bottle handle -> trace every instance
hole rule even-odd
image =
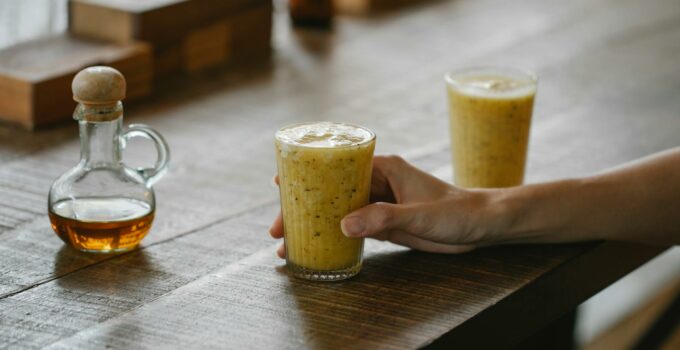
[[[146,185],[151,186],[157,182],[166,172],[168,168],[170,157],[169,147],[162,135],[147,125],[141,124],[131,124],[122,136],[123,140],[123,148],[128,139],[135,137],[142,137],[153,141],[157,150],[157,159],[153,168],[140,168],[134,169],[145,179]]]

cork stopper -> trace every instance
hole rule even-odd
[[[124,76],[117,70],[113,68],[105,66],[92,66],[84,69],[77,73],[73,80],[72,85],[73,99],[81,104],[86,110],[97,109],[96,113],[86,113],[75,116],[76,119],[92,121],[106,121],[113,120],[121,116],[122,109],[118,107],[121,100],[125,98],[126,90],[126,82]]]
[[[72,84],[73,99],[80,103],[91,106],[115,106],[117,102],[125,98],[126,88],[126,82],[124,77],[120,72],[113,68],[105,66],[94,66],[81,70],[74,78]]]

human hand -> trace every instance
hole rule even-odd
[[[481,219],[487,207],[489,191],[479,190],[466,190],[454,187],[414,167],[401,158],[394,156],[376,156],[374,160],[371,193],[371,204],[347,215],[341,222],[341,229],[347,237],[367,237],[386,241],[424,251],[438,253],[462,253],[473,249],[485,236],[490,225]],[[280,212],[270,229],[270,234],[275,238],[283,238],[283,222]],[[285,249],[282,244],[276,252],[281,258],[285,257]]]

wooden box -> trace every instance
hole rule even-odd
[[[30,41],[0,50],[0,119],[30,129],[69,118],[72,114],[76,104],[72,99],[71,82],[76,73],[86,67],[96,65],[106,65],[116,68],[127,78],[127,100],[132,100],[148,95],[152,88],[152,51],[148,44],[132,42],[122,45],[79,39],[64,34],[56,36]]]
[[[194,72],[219,65],[235,63],[268,57],[271,50],[272,3],[266,0],[257,6],[248,8],[228,16],[221,20],[196,29],[188,33],[181,39],[169,45],[155,47],[156,73],[159,77],[167,76],[179,72]]]
[[[123,43],[140,40],[150,43],[154,49],[155,76],[162,77],[180,72],[192,72],[226,63],[269,56],[270,50],[272,4],[270,0],[129,0],[69,0],[69,29],[74,35]]]
[[[69,0],[69,27],[72,33],[92,38],[125,43],[131,41],[143,40],[155,45],[175,41],[190,31],[222,19],[226,16],[243,9],[262,2],[261,0],[111,0]]]

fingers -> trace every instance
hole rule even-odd
[[[286,245],[282,244],[278,247],[277,252],[277,256],[282,259],[285,259],[286,254],[285,250],[285,246]]]
[[[396,203],[423,201],[429,201],[440,197],[445,194],[450,187],[450,185],[419,169],[410,164],[402,158],[398,156],[375,156],[373,164],[372,191],[372,195],[377,198],[386,197],[392,197]]]
[[[395,202],[394,194],[390,185],[387,174],[385,173],[386,163],[388,162],[384,156],[375,156],[373,162],[373,167],[371,183],[371,202]]]
[[[394,230],[398,230],[415,233],[429,231],[429,225],[424,218],[424,212],[412,206],[389,204],[391,203],[375,203],[352,212],[341,220],[341,226],[342,232],[349,237],[363,237],[372,236],[380,233]]]
[[[278,239],[283,238],[284,234],[282,217],[281,212],[279,212],[272,225],[269,230],[270,235],[274,238]],[[278,248],[276,253],[279,258],[285,259],[285,245],[281,244]]]
[[[399,245],[430,253],[455,254],[463,253],[475,249],[475,246],[471,245],[454,245],[430,241],[413,235],[403,231],[390,231],[379,234],[379,240],[386,240]]]
[[[269,231],[270,235],[274,238],[282,238],[284,235],[283,222],[281,212],[279,212],[273,223],[269,229]]]
[[[281,212],[279,212],[276,217],[269,230],[270,235],[274,238],[278,239],[283,237],[284,235],[283,223],[282,216]],[[277,252],[278,257],[284,259],[285,257],[285,245],[281,244],[278,248],[276,254]],[[279,178],[277,174],[272,180],[275,185],[279,186]]]

